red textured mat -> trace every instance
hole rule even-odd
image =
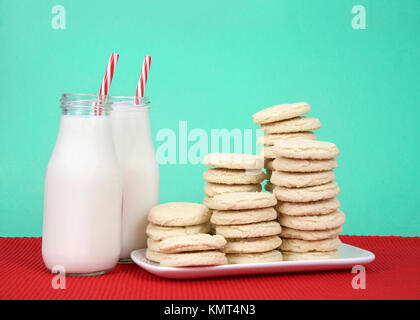
[[[372,251],[377,259],[366,267],[366,290],[353,290],[351,283],[354,276],[349,270],[340,271],[314,272],[232,277],[195,280],[171,280],[160,278],[148,273],[136,265],[118,265],[110,274],[93,277],[66,277],[66,290],[54,290],[51,284],[53,277],[44,267],[41,255],[41,238],[0,238],[0,299],[420,299],[420,237],[412,237],[341,236],[343,242]]]

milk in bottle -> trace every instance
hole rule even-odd
[[[121,173],[115,151],[111,130],[110,110],[94,95],[63,94],[61,101],[62,114],[57,141],[48,165],[45,180],[44,205],[44,217],[42,247],[43,258],[47,268],[51,270],[58,266],[64,267],[66,274],[98,274],[106,272],[112,269],[118,261],[121,244],[121,216],[122,194]]]
[[[111,117],[112,121],[112,128],[116,151],[122,172],[123,184],[122,231],[122,238],[120,259],[121,263],[130,261],[130,253],[134,250],[146,247],[146,237],[147,215],[150,208],[158,204],[159,194],[159,171],[154,149],[149,120],[149,103],[145,98],[133,97],[117,97],[113,96],[109,98],[112,105]]]

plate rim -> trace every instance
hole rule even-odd
[[[182,278],[181,274],[189,273],[192,275],[199,273],[214,273],[201,276],[201,278],[207,278],[221,276],[215,273],[225,271],[238,271],[237,275],[241,275],[241,271],[251,269],[274,269],[277,267],[303,267],[314,266],[313,272],[314,271],[320,270],[314,267],[331,265],[331,269],[321,269],[324,270],[334,270],[334,266],[336,267],[361,264],[364,265],[368,264],[375,260],[376,256],[373,252],[351,245],[342,243],[342,246],[354,250],[362,251],[363,255],[353,258],[324,259],[295,261],[284,261],[261,263],[229,264],[216,266],[190,267],[165,267],[146,261],[139,260],[136,256],[148,248],[133,250],[130,255],[134,263],[143,269],[157,276],[167,278],[171,278],[170,275],[180,275],[179,279],[191,279],[191,277],[186,276]],[[283,273],[282,269],[277,271],[272,271],[272,273]],[[302,272],[299,270],[294,271],[286,271],[289,272]],[[263,272],[256,272],[253,274],[263,274]],[[233,272],[230,276],[236,276]],[[309,268],[305,271],[311,271]]]

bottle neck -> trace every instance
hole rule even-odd
[[[111,107],[106,96],[95,95],[87,94],[80,94],[64,93],[60,99],[61,103],[62,115],[71,116],[106,116],[110,114]]]

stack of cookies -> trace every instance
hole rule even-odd
[[[270,179],[272,169],[272,162],[275,157],[273,150],[274,143],[278,140],[303,139],[316,140],[315,133],[308,130],[315,130],[321,127],[319,119],[301,115],[308,113],[311,109],[310,105],[304,102],[299,103],[278,105],[267,108],[258,112],[253,115],[253,120],[255,124],[260,124],[260,129],[266,133],[258,138],[257,144],[264,146],[263,153],[265,159],[265,166],[268,178]],[[265,186],[265,190],[270,192],[273,190],[274,186],[268,181]]]
[[[148,235],[147,244],[146,258],[152,261],[158,262],[163,266],[179,267],[186,266],[197,266],[226,264],[227,262],[225,254],[219,250],[224,248],[226,241],[222,236],[213,236],[207,233],[210,231],[210,212],[205,205],[194,203],[177,202],[173,203],[168,203],[156,206],[151,209],[148,215],[148,219],[149,223],[145,233]]]
[[[227,242],[223,250],[230,264],[268,262],[281,261],[282,257],[281,253],[278,249],[281,244],[281,240],[278,235],[281,233],[281,227],[277,220],[277,213],[274,207],[277,201],[273,194],[261,192],[239,192],[235,193],[228,193],[216,195],[204,199],[204,204],[209,208],[213,210],[211,221],[215,226],[215,233],[226,238]]]
[[[263,164],[263,158],[259,156],[255,155],[228,153],[212,153],[205,156],[203,164],[207,166],[212,167],[205,171],[203,175],[204,180],[207,182],[204,187],[204,193],[209,197],[226,193],[241,192],[256,192],[261,191],[261,182],[265,180],[266,176],[262,170]]]
[[[320,141],[299,139],[301,140],[286,140],[276,141],[273,150],[276,157],[272,163],[273,171],[270,182],[275,186],[273,193],[279,201],[276,207],[279,214],[279,221],[282,227],[281,235],[282,239],[281,250],[283,254],[284,260],[298,260],[338,258],[338,249],[341,244],[338,236],[342,231],[342,226],[345,221],[345,216],[339,209],[340,203],[335,197],[339,194],[340,189],[334,180],[335,176],[333,169],[337,168],[337,163],[335,159],[339,154],[338,148],[332,143]]]

